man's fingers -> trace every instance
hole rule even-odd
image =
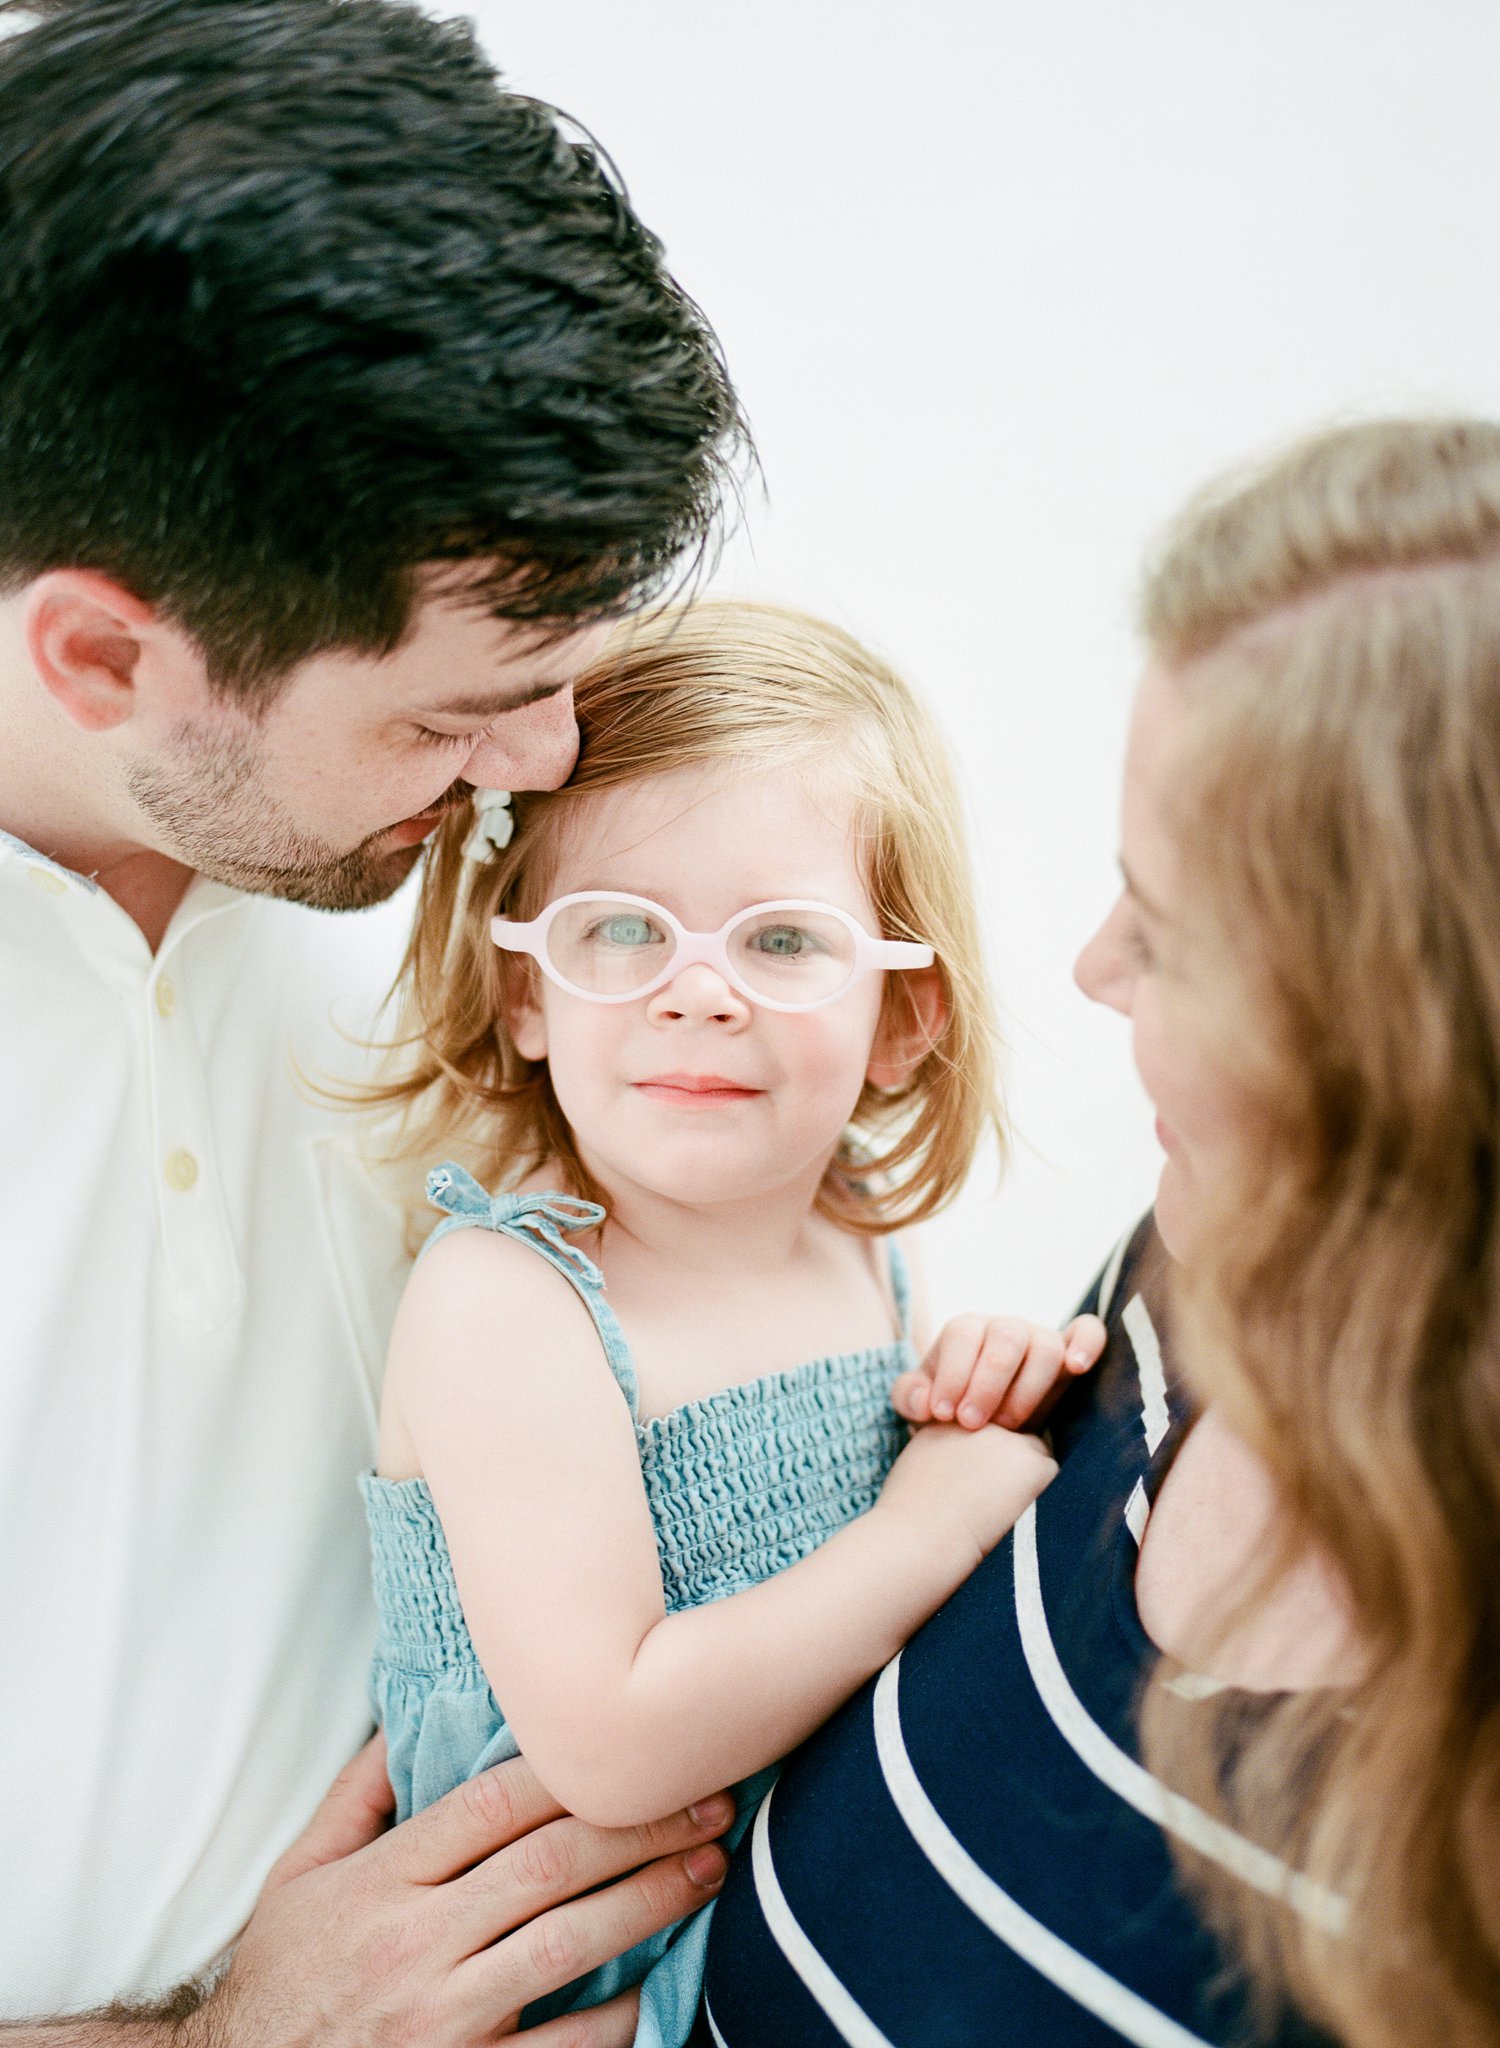
[[[657,1862],[604,1889],[560,1904],[527,1923],[504,1940],[462,1962],[452,1978],[455,2017],[478,2033],[498,2026],[522,2006],[603,1964],[659,1929],[687,1916],[718,1894],[728,1861],[718,1844],[705,1844],[687,1854]]]
[[[487,1949],[503,1934],[582,1894],[649,1863],[709,1844],[730,1825],[734,1812],[733,1800],[720,1793],[666,1819],[631,1828],[601,1829],[567,1815],[531,1832],[468,1873],[451,1888],[449,1896],[456,1913],[450,1923],[455,1955],[473,1955]]]
[[[528,2040],[538,2048],[630,2048],[635,2038],[639,2014],[640,1992],[638,1986],[603,2005],[565,2016],[540,2027],[527,2029]]]
[[[333,1783],[305,1831],[277,1862],[267,1881],[267,1890],[276,1888],[314,1868],[343,1859],[384,1834],[395,1803],[386,1771],[386,1748],[383,1734],[377,1734],[358,1752]]]
[[[519,1838],[562,1815],[563,1810],[540,1783],[525,1760],[518,1757],[495,1766],[454,1789],[395,1829],[381,1848],[391,1874],[414,1885],[440,1883],[474,1867]]]

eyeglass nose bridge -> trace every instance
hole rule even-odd
[[[760,1001],[733,966],[729,955],[727,935],[738,919],[716,933],[688,932],[673,919],[669,921],[676,941],[672,956],[655,977],[637,992],[648,1000],[658,996],[692,966],[705,965],[713,969],[720,979],[742,1002],[754,1004]]]

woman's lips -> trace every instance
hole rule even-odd
[[[647,1078],[633,1084],[637,1091],[663,1101],[670,1101],[685,1105],[725,1103],[752,1099],[765,1092],[723,1077],[711,1075],[670,1074]]]

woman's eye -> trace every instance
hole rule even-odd
[[[464,733],[455,734],[438,732],[432,729],[418,726],[414,730],[419,744],[432,748],[444,748],[460,746],[472,747],[480,736],[476,734]]]

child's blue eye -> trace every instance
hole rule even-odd
[[[594,936],[607,944],[628,948],[650,944],[657,935],[654,927],[648,919],[638,913],[622,913],[600,920],[594,928]]]
[[[796,958],[820,950],[814,937],[805,929],[788,925],[778,925],[765,928],[755,933],[751,942],[756,951],[783,959]]]

